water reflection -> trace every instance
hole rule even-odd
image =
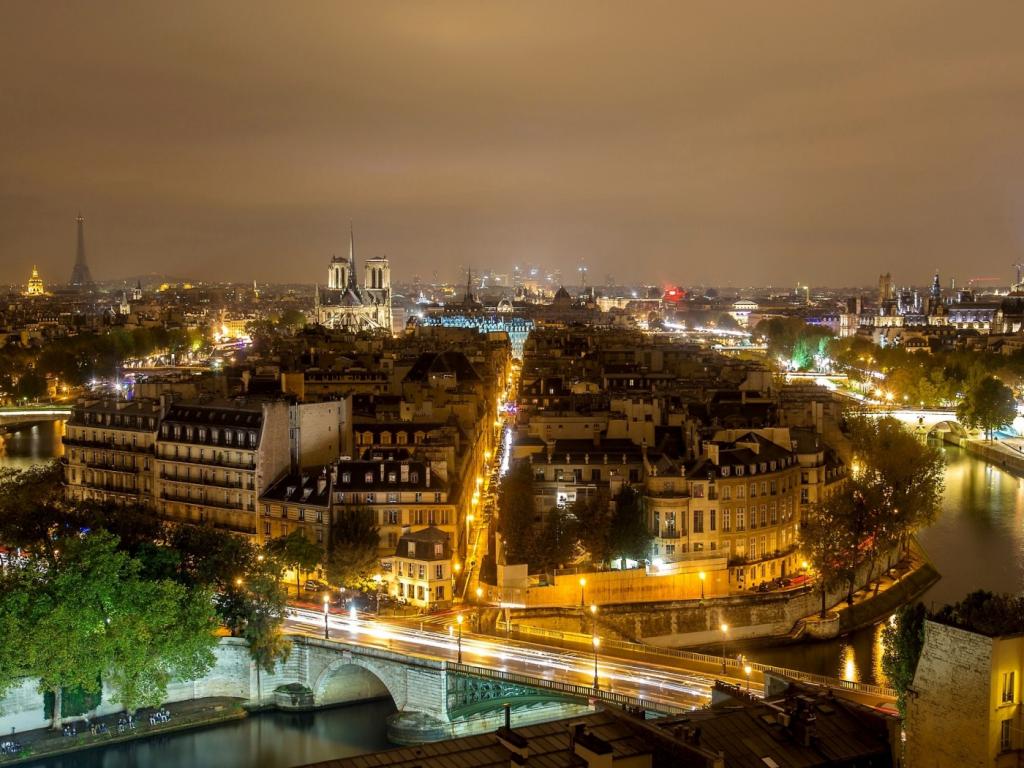
[[[959,600],[975,589],[1016,593],[1024,592],[1024,480],[975,458],[962,449],[942,446],[946,458],[945,491],[939,517],[933,525],[920,533],[918,539],[943,577],[921,598],[930,609]],[[864,682],[885,682],[881,666],[883,644],[880,625],[862,630],[841,639],[816,644],[762,649],[749,654],[755,661],[851,679],[851,672],[860,674]]]
[[[8,467],[22,469],[63,456],[63,446],[61,440],[64,429],[64,421],[41,422],[6,434],[0,433],[0,467]]]
[[[841,644],[840,655],[841,662],[840,667],[839,677],[844,680],[851,682],[860,682],[860,676],[857,664],[856,655],[852,646],[844,642]]]

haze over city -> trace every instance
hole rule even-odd
[[[0,138],[0,281],[21,282],[32,262],[50,279],[64,279],[74,248],[74,218],[80,210],[88,222],[91,267],[98,280],[154,272],[208,280],[314,281],[325,258],[345,250],[350,220],[366,255],[389,255],[399,278],[456,279],[464,266],[545,263],[570,273],[582,258],[599,283],[608,274],[657,284],[864,285],[886,270],[901,282],[924,282],[934,269],[958,278],[1008,276],[1024,245],[1024,54],[1019,39],[1024,7],[1015,2],[969,3],[915,1],[876,7],[808,2],[742,3],[303,3],[8,3],[0,27]]]
[[[0,766],[186,768],[1020,768],[1024,748],[1024,4],[633,1],[430,2],[6,0],[0,25]]]

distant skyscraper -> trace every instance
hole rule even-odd
[[[93,286],[93,280],[88,266],[86,261],[84,235],[84,218],[79,214],[77,218],[77,248],[76,259],[69,282],[72,287],[87,288]]]

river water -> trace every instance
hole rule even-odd
[[[1017,593],[1024,590],[1024,481],[955,447],[942,446],[947,462],[944,499],[938,520],[918,537],[943,578],[921,598],[930,607],[956,601],[975,589]],[[56,766],[189,765],[250,765],[277,768],[386,747],[384,718],[395,708],[391,702],[376,702],[300,716],[267,714],[212,729],[166,737],[155,763],[143,758],[153,741],[105,749],[99,762],[46,762],[39,765]],[[753,660],[861,682],[885,682],[881,672],[881,626],[875,626],[829,642],[761,649],[748,654]],[[60,455],[62,423],[38,425],[0,437],[0,466],[22,467]],[[221,733],[238,747],[221,749]],[[314,758],[306,758],[308,749],[324,750]],[[201,762],[208,751],[218,759]],[[238,757],[238,763],[223,762]]]

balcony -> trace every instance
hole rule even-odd
[[[184,504],[197,507],[216,508],[241,511],[246,507],[240,502],[234,502],[223,500],[201,499],[187,497],[174,494],[162,493],[160,498],[165,501]],[[248,511],[254,511],[254,506],[249,504]]]
[[[254,471],[256,467],[254,456],[249,462],[235,462],[215,457],[200,458],[157,454],[157,459],[162,462],[181,464],[189,464],[197,466],[211,466],[250,471]]]
[[[82,487],[106,492],[126,495],[134,497],[139,497],[139,492],[137,489],[127,488],[109,483],[83,480],[80,484]]]
[[[679,529],[668,528],[661,530],[663,531],[657,536],[662,539],[679,539],[683,534]]]
[[[138,474],[140,470],[134,467],[128,467],[121,465],[116,465],[110,462],[94,461],[84,461],[84,466],[90,469],[109,471],[127,474]]]
[[[195,478],[162,472],[160,472],[160,479],[171,482],[181,483],[198,486],[209,486],[232,489],[243,489],[251,491],[254,490],[255,486],[251,479],[246,483],[239,481],[221,479],[217,479],[211,476],[203,478]]]
[[[61,443],[66,447],[94,448],[101,449],[128,452],[138,454],[153,454],[153,446],[134,446],[130,444],[120,443],[110,440],[98,440],[94,441],[88,440],[81,440],[64,437]]]

